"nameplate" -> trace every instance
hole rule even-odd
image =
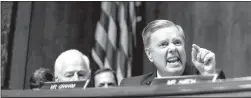
[[[156,78],[152,81],[151,85],[157,85],[161,84],[172,85],[176,85],[191,84],[203,82],[214,82],[217,78],[217,74],[213,74],[215,75],[209,75],[205,76],[199,75],[192,75],[180,76],[170,77]]]
[[[44,85],[39,89],[70,89],[77,88],[81,88],[85,89],[89,83],[89,80],[84,80],[86,81],[76,81],[62,82],[45,82]]]

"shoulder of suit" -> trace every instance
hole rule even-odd
[[[136,79],[147,78],[153,75],[153,72],[150,72],[142,75],[130,77],[126,78],[128,79]]]
[[[120,84],[122,85],[120,86],[124,86],[131,85],[129,86],[134,85],[138,85],[142,83],[142,81],[143,81],[148,78],[152,76],[153,74],[153,72],[151,72],[149,73],[137,76],[130,77],[126,78],[123,79]]]

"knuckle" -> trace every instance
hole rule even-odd
[[[213,53],[210,54],[212,55],[210,56],[215,57],[215,54]]]

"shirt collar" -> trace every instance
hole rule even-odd
[[[162,77],[159,73],[157,69],[157,78],[162,78]]]

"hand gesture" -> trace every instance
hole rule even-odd
[[[216,67],[215,69],[216,63],[215,58],[215,54],[209,50],[202,48],[201,49],[198,45],[194,44],[192,46],[192,61],[195,66],[199,71],[201,75],[217,74],[216,73]]]

